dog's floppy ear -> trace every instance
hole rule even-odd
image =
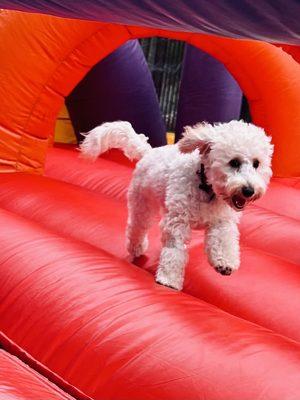
[[[198,149],[201,154],[206,154],[210,151],[210,147],[212,142],[207,133],[207,128],[212,126],[206,123],[201,123],[192,127],[187,125],[184,129],[183,136],[178,142],[179,150],[183,153],[188,153],[192,152],[197,149]]]

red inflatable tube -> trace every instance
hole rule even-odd
[[[131,179],[132,171],[135,165],[129,161],[120,151],[112,150],[103,155],[93,163],[88,162],[79,158],[79,153],[75,148],[67,146],[49,148],[45,169],[45,174],[49,177],[83,187],[92,191],[121,201],[126,202],[127,189]],[[273,178],[270,186],[271,190],[268,190],[264,197],[255,203],[255,205],[278,214],[300,220],[300,205],[299,198],[300,178]]]
[[[125,157],[122,152],[116,150],[112,150],[94,163],[91,163],[79,158],[80,153],[74,148],[73,152],[69,146],[63,146],[58,148],[56,147],[49,149],[44,173],[48,176],[58,180],[67,182],[87,189],[95,193],[99,193],[118,200],[125,202],[126,200],[127,189],[130,182],[133,168],[135,164],[130,162]]]
[[[299,268],[300,252],[298,239],[300,232],[300,220],[284,216],[280,216],[256,207],[245,215],[241,226],[242,262],[240,270],[229,278],[218,275],[208,264],[203,249],[203,231],[195,232],[190,247],[190,260],[187,270],[184,291],[218,306],[231,313],[262,325],[296,340],[300,342],[300,304],[297,299],[300,288],[300,272]],[[127,215],[126,204],[79,187],[54,180],[36,176],[28,176],[24,174],[3,174],[0,189],[0,206],[36,222],[66,237],[70,237],[107,251],[124,260],[128,259],[125,247],[125,227]],[[142,257],[137,261],[138,265],[154,274],[157,266],[160,250],[160,236],[158,227],[154,226],[150,233],[150,245],[146,257]],[[114,179],[107,177],[102,186],[114,187]],[[297,199],[296,194],[290,200],[292,204]],[[112,164],[110,174],[114,175]],[[286,242],[290,250],[286,252]],[[282,194],[286,186],[282,185]],[[100,177],[103,171],[99,168]],[[255,228],[261,225],[260,229]]]
[[[0,398],[4,400],[35,400],[39,399],[56,400],[74,400],[74,398],[70,396],[51,383],[46,379],[23,363],[20,360],[3,350],[0,350]]]
[[[216,308],[192,297],[155,284],[152,277],[145,272],[133,266],[89,245],[55,235],[31,222],[4,211],[0,211],[2,224],[0,230],[1,250],[0,261],[1,265],[0,328],[10,341],[21,347],[34,358],[71,384],[75,384],[82,392],[97,400],[114,399],[123,400],[158,399],[195,399],[199,398],[236,400],[264,398],[275,399],[298,399],[300,395],[300,344],[223,312]]]

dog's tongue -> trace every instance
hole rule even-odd
[[[242,210],[244,208],[246,201],[244,198],[244,197],[238,195],[234,195],[232,198],[232,202],[235,208],[239,210]]]

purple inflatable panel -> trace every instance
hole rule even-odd
[[[204,0],[112,0],[86,0],[82,1],[74,0],[0,0],[0,8],[14,9],[23,11],[38,12],[64,17],[94,20],[122,24],[142,26],[172,30],[205,33],[236,38],[249,38],[279,43],[300,44],[300,0],[216,0],[212,1]]]
[[[240,87],[224,66],[219,61],[207,54],[192,46],[187,45],[185,51],[180,88],[176,126],[176,139],[180,138],[184,126],[188,125],[192,125],[202,121],[212,122],[227,122],[233,119],[239,119],[242,99],[242,93]]]
[[[136,39],[126,43],[92,68],[91,70],[66,99],[66,104],[78,139],[81,141],[80,132],[86,132],[103,122],[119,120],[125,120],[130,121],[136,131],[148,135],[151,146],[160,146],[166,143],[165,127],[160,110],[157,96],[151,74],[139,43]]]

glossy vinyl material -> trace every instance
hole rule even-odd
[[[23,363],[18,359],[5,351],[0,349],[0,399],[3,400],[68,400],[74,400],[74,398],[65,393],[46,379]]]
[[[1,56],[0,76],[5,78],[0,80],[0,171],[4,173],[18,171],[42,173],[48,144],[54,129],[55,120],[65,98],[95,64],[130,39],[152,36],[162,36],[182,40],[206,52],[221,62],[235,78],[248,100],[253,120],[257,125],[264,127],[267,133],[272,136],[275,147],[273,166],[276,176],[291,177],[300,176],[300,137],[299,133],[300,121],[299,107],[300,103],[300,66],[294,58],[277,46],[253,40],[238,40],[190,32],[186,30],[166,30],[88,21],[65,19],[43,15],[22,13],[2,10],[0,14],[0,52]]]
[[[299,244],[300,218],[299,190],[276,182],[271,185],[261,208],[260,203],[246,211],[241,223],[242,265],[238,272],[229,277],[219,275],[208,265],[203,249],[203,232],[194,232],[190,248],[190,260],[187,270],[184,291],[213,304],[233,314],[257,323],[299,341],[300,337],[300,307],[298,299],[300,276],[300,248]],[[54,176],[56,169],[61,175],[65,169],[65,176],[70,180],[74,179],[78,185],[66,184],[58,181],[35,176],[18,175],[3,175],[0,190],[0,203],[1,207],[35,221],[58,233],[90,244],[97,248],[103,249],[119,258],[127,260],[125,245],[125,228],[127,213],[125,199],[126,186],[130,179],[132,169],[120,165],[114,161],[100,159],[94,164],[87,164],[80,177],[81,163],[76,153],[68,150],[53,149],[49,155],[47,173]],[[160,250],[159,231],[156,224],[150,232],[150,245],[146,255],[135,262],[140,266],[154,274],[157,265]],[[98,193],[79,187],[78,184],[93,185],[97,180],[98,172]],[[272,212],[275,205],[279,211],[283,206],[287,209],[281,214]],[[123,171],[124,182],[119,181],[118,170]],[[274,201],[273,186],[280,194]],[[74,174],[68,175],[69,167],[74,168]],[[92,179],[87,172],[87,168],[91,168]],[[52,154],[57,166],[51,162]],[[102,185],[104,195],[99,192]]]
[[[122,201],[126,201],[126,195],[132,172],[135,164],[126,159],[122,152],[117,150],[111,150],[103,155],[93,163],[81,159],[76,147],[66,145],[49,148],[45,166],[45,174],[49,177],[83,187],[97,193],[105,195]],[[271,184],[271,190],[268,190],[264,197],[256,202],[255,205],[263,209],[272,211],[275,214],[286,216],[295,219],[300,219],[300,205],[299,200],[300,176],[293,178],[273,178]]]
[[[274,179],[266,195],[245,212],[240,226],[242,247],[242,265],[240,270],[230,278],[218,276],[207,263],[203,250],[203,232],[194,232],[191,246],[191,254],[184,291],[217,305],[227,311],[244,318],[261,324],[293,338],[299,340],[300,321],[294,312],[300,308],[298,303],[300,252],[299,240],[300,234],[300,194],[297,184],[300,179],[289,180]],[[119,155],[122,164],[118,177],[119,166],[116,162],[118,153],[106,154],[93,164],[82,163],[75,152],[65,149],[54,148],[50,150],[46,165],[46,172],[48,176],[69,181],[118,200],[116,203],[111,198],[112,215],[107,207],[100,207],[103,200],[99,200],[99,206],[96,212],[96,219],[101,222],[94,231],[95,236],[85,236],[84,240],[94,245],[102,247],[120,257],[125,258],[124,238],[126,215],[125,205],[127,185],[130,180],[132,165],[124,167],[123,156]],[[136,263],[154,273],[156,268],[160,249],[158,229],[156,225],[150,232],[150,246],[146,257],[139,258]],[[104,228],[103,223],[114,238],[114,247],[103,233]],[[91,199],[87,195],[85,203],[91,209]],[[118,214],[119,222],[115,223],[114,215]],[[66,160],[62,169],[62,159]],[[82,214],[74,210],[78,217]]]
[[[262,0],[256,3],[246,0],[216,0],[209,3],[205,0],[193,0],[185,1],[179,0],[171,2],[166,0],[115,0],[111,2],[107,0],[85,0],[84,3],[70,0],[59,1],[55,0],[0,0],[0,7],[25,11],[37,12],[71,18],[76,18],[123,24],[127,24],[182,31],[201,32],[217,35],[238,38],[251,38],[268,41],[300,44],[300,32],[297,18],[300,12],[300,6],[298,0],[289,0],[288,4],[283,0]]]
[[[125,202],[126,200],[127,189],[131,179],[132,170],[135,164],[130,162],[121,151],[116,150],[112,150],[103,155],[100,159],[92,163],[80,158],[80,154],[76,147],[62,145],[58,147],[52,147],[48,149],[45,167],[45,175],[60,181],[64,181],[87,189],[95,193],[99,193],[112,198]]]
[[[1,250],[0,259],[1,270],[0,279],[0,328],[7,337],[41,363],[94,399],[138,400],[143,399],[229,399],[234,400],[259,398],[297,400],[300,396],[300,344],[226,313],[200,300],[155,284],[151,275],[134,266],[90,245],[51,233],[37,224],[0,209],[1,226],[0,231]]]

